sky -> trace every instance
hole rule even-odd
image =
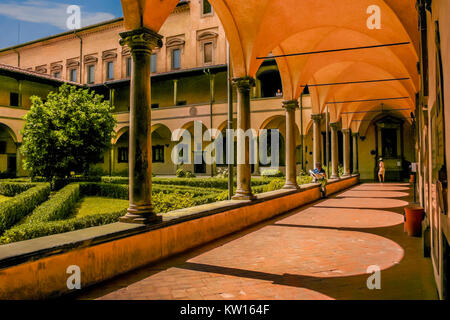
[[[0,48],[4,48],[31,41],[56,34],[68,31],[67,22],[70,16],[67,12],[67,8],[72,5],[76,5],[80,7],[81,11],[81,27],[90,25],[109,20],[123,16],[120,0],[14,0],[0,0]]]

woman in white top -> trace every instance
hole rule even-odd
[[[379,181],[380,183],[385,181],[385,166],[382,158],[380,158],[379,161],[379,169],[378,173]]]

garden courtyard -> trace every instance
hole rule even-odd
[[[117,222],[121,216],[126,214],[129,204],[129,189],[127,177],[106,177],[75,177],[67,180],[52,188],[51,184],[46,182],[31,182],[31,178],[0,180],[0,244],[4,244],[67,232]],[[228,199],[228,179],[223,177],[210,178],[158,177],[153,177],[152,182],[153,205],[155,213],[162,215],[175,210],[193,207]],[[284,186],[285,181],[283,177],[255,177],[252,181],[252,190],[256,194],[278,190]],[[311,177],[303,176],[298,178],[298,184],[307,184],[311,182]]]

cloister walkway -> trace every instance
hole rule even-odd
[[[437,299],[430,260],[422,257],[421,239],[408,237],[403,231],[403,207],[411,201],[411,189],[408,184],[396,183],[380,184],[362,184],[328,199],[320,201],[254,227],[222,239],[159,264],[146,267],[113,280],[94,288],[78,297],[82,299],[227,299],[233,300],[246,299]],[[381,290],[369,290],[367,286],[367,267],[376,265],[381,268]]]

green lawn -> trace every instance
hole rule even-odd
[[[78,218],[84,217],[90,215],[101,214],[119,211],[128,208],[129,204],[128,200],[115,199],[111,198],[97,197],[85,197],[81,199],[80,204],[78,204],[76,216]]]
[[[0,203],[4,202],[12,198],[9,197],[5,197],[7,196],[0,195]]]

